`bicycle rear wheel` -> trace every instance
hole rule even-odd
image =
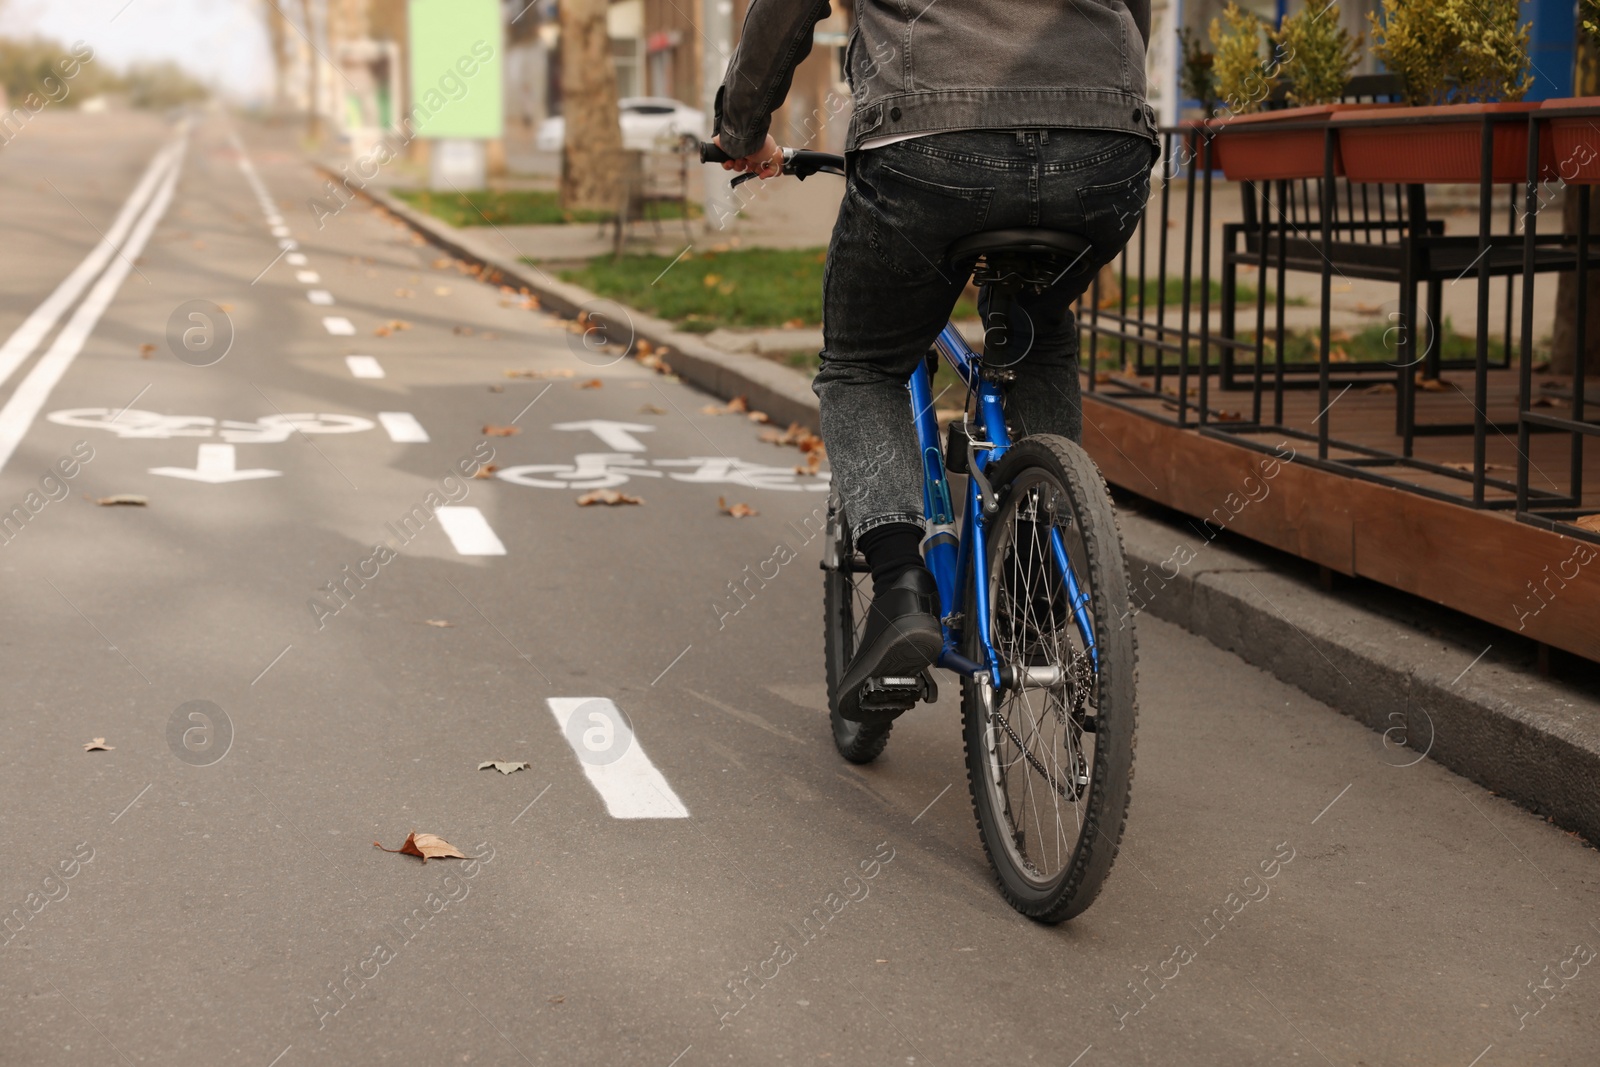
[[[824,579],[825,666],[832,734],[837,750],[848,761],[859,764],[871,763],[885,749],[893,721],[866,725],[843,718],[838,711],[838,684],[852,657],[864,626],[872,595],[871,578],[864,561],[856,555],[851,534],[836,497],[830,496],[826,532]]]
[[[1057,923],[1083,912],[1099,894],[1115,859],[1130,799],[1136,722],[1136,653],[1125,561],[1109,495],[1097,469],[1083,449],[1064,438],[1044,435],[1022,439],[1003,456],[991,474],[1000,510],[986,525],[990,636],[1003,667],[1003,686],[997,691],[986,677],[963,681],[963,720],[968,774],[979,831],[1002,894],[1017,911],[1041,922]],[[1049,538],[1058,529],[1080,593],[1076,612]],[[982,661],[976,617],[964,627],[968,656]],[[1093,639],[1092,651],[1076,619],[1079,610]],[[969,583],[968,613],[977,611]]]

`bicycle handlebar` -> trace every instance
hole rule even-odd
[[[845,161],[843,156],[802,149],[782,148],[783,162],[781,173],[803,180],[813,174],[824,173],[844,176]],[[700,142],[698,146],[699,158],[702,163],[725,163],[733,159],[716,144],[709,142]],[[732,186],[760,175],[754,172],[747,172],[734,179]]]

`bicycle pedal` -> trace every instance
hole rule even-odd
[[[906,711],[920,701],[933,702],[938,698],[937,686],[929,672],[925,670],[915,675],[871,677],[862,687],[860,702],[863,709],[876,711],[893,710]]]

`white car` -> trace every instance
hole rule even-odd
[[[630,97],[619,100],[620,122],[624,149],[647,151],[671,147],[685,133],[704,139],[705,135],[705,117],[703,112],[671,98],[649,97]],[[538,128],[535,145],[538,151],[560,152],[565,138],[565,122],[562,116],[546,119]]]

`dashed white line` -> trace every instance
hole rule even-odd
[[[278,240],[278,246],[283,249],[293,251],[299,247],[297,243],[291,239],[286,238]]]
[[[444,531],[459,554],[470,556],[507,555],[506,548],[490,526],[480,510],[470,506],[444,506],[436,509],[436,514]]]
[[[354,377],[366,379],[380,379],[385,377],[385,372],[375,357],[368,355],[348,355],[346,359],[347,366]],[[330,330],[330,332],[337,333],[340,331]]]
[[[301,253],[292,251],[285,257],[285,261],[291,265],[299,267],[304,266],[308,263],[307,257]]]
[[[649,759],[627,721],[612,701],[606,698],[547,698],[547,706],[569,744],[580,759],[586,777],[601,797],[610,816],[620,819],[687,818],[690,814],[665,779]],[[596,762],[598,752],[586,747],[586,739],[594,732],[606,735],[602,751],[609,762]]]
[[[324,327],[330,335],[339,336],[352,336],[356,333],[354,326],[349,319],[339,316],[327,316],[322,319]]]
[[[431,440],[425,429],[413,414],[408,412],[378,412],[378,418],[381,424],[392,440],[397,443],[427,443]]]
[[[291,236],[292,232],[288,227],[280,225],[271,226],[271,232],[274,237],[287,238]]]
[[[334,304],[334,297],[328,290],[322,289],[312,289],[307,292],[308,299],[313,305],[328,306]]]
[[[301,270],[296,272],[296,281],[302,284],[318,284],[320,281],[320,276],[317,271],[307,270]]]

